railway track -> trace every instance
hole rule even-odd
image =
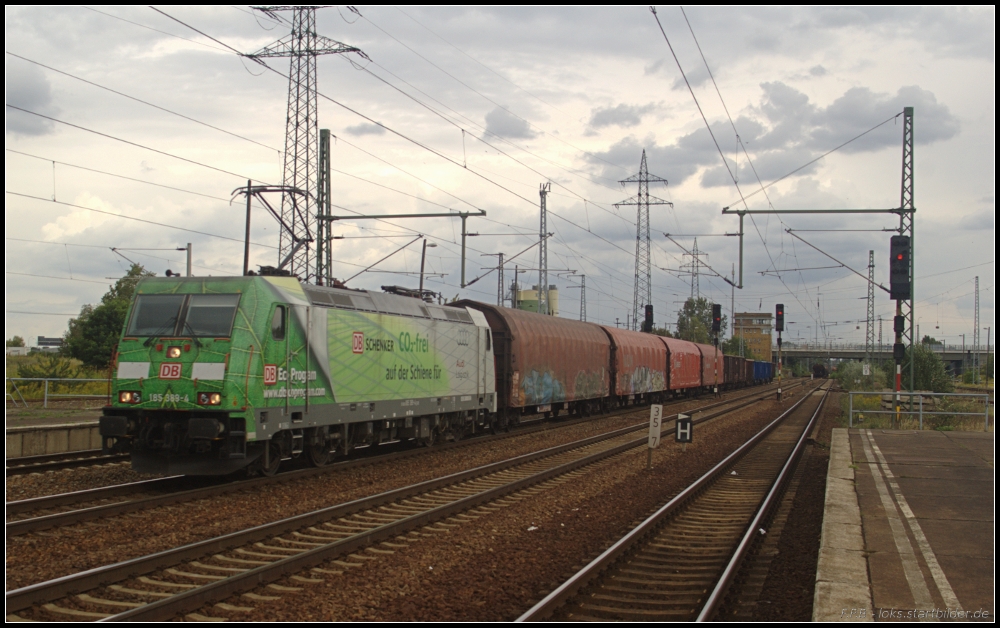
[[[235,481],[202,480],[210,485],[190,488],[195,479],[176,476],[12,502],[7,503],[6,533],[8,537],[22,535],[63,526],[201,499],[206,499],[240,490],[248,490],[269,484],[286,483],[371,464],[386,464],[427,453],[482,443],[482,438],[443,444],[431,449],[414,449],[345,461],[324,467],[293,470],[274,476]],[[499,434],[491,438],[508,438],[593,421],[592,417],[552,422],[532,422],[509,434]],[[730,399],[718,401],[687,411],[694,415],[750,398],[772,395],[775,386],[762,389],[755,389]],[[642,411],[640,407],[630,407],[609,413],[606,418]],[[784,387],[789,391],[803,382]],[[664,406],[668,408],[684,401],[678,401]]]
[[[417,529],[448,529],[448,517],[477,517],[504,505],[504,497],[547,482],[567,482],[581,474],[583,468],[645,444],[646,422],[620,430],[306,514],[148,556],[8,592],[6,596],[7,613],[21,613],[22,618],[61,619],[167,620],[213,602],[292,574],[292,579],[315,582],[324,570],[307,571],[326,561],[340,557],[343,570],[360,565],[357,552],[391,553],[420,538]],[[699,420],[704,421],[757,401],[763,393],[758,391],[748,400],[722,402]]]
[[[776,504],[829,391],[806,395],[753,439],[733,453],[528,611],[517,621],[535,621],[549,618],[559,621],[674,621],[711,619],[718,610],[745,556],[767,527],[770,510]]]
[[[128,461],[131,457],[127,454],[105,455],[99,449],[55,454],[14,458],[7,458],[5,465],[5,470],[8,477],[18,475],[84,467]]]

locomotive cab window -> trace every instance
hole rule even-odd
[[[165,295],[137,295],[135,304],[126,334],[130,336],[158,336],[227,337],[231,334],[240,295],[236,294],[198,294],[194,295],[174,294]]]
[[[275,340],[284,340],[286,332],[286,310],[285,306],[277,306],[273,315],[271,325],[272,338]]]
[[[187,295],[172,295],[141,295],[137,296],[129,326],[126,335],[133,336],[173,336],[180,317],[182,307]]]
[[[183,333],[200,336],[230,337],[240,295],[210,294],[191,295],[185,322]]]

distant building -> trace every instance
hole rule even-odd
[[[519,285],[515,284],[514,289],[514,293],[516,296],[516,308],[526,311],[538,312],[539,308],[539,298],[538,285],[533,285],[531,290],[521,290]],[[558,316],[559,311],[558,306],[558,290],[556,285],[550,285],[548,292],[548,305],[547,303],[548,314],[552,316]]]
[[[28,355],[29,349],[28,347],[6,347],[6,356],[24,356]]]
[[[770,362],[772,358],[772,343],[773,315],[769,313],[736,313],[734,317],[733,332],[734,337],[742,337],[746,347],[761,359]]]

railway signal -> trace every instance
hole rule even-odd
[[[653,305],[647,304],[645,307],[644,315],[645,315],[644,321],[642,325],[642,331],[646,333],[651,333],[653,329],[654,322],[653,321]]]
[[[712,304],[712,332],[718,334],[721,330],[721,304]]]
[[[909,300],[911,296],[910,265],[910,237],[898,235],[890,237],[890,298],[894,300]]]
[[[911,242],[909,236],[899,235],[890,237],[890,298],[896,301],[896,314],[894,321],[895,342],[893,346],[893,354],[896,367],[895,397],[896,425],[900,424],[900,411],[899,392],[901,388],[902,363],[905,358],[905,346],[903,342],[903,336],[905,329],[905,317],[903,313],[903,302],[912,299],[911,264]]]

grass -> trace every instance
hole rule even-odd
[[[950,398],[945,397],[936,405],[924,402],[923,429],[941,431],[983,431],[985,418],[982,401]],[[895,415],[882,401],[882,392],[861,395],[855,395],[853,404],[854,416],[854,426],[869,429],[886,429],[921,430],[919,414],[908,414],[909,403],[907,398],[902,398],[900,419],[897,423]],[[841,414],[838,418],[838,426],[849,427],[848,419],[850,400],[846,394],[841,401]],[[992,405],[989,409],[989,431],[994,432],[994,413]],[[916,402],[913,411],[918,412]]]

